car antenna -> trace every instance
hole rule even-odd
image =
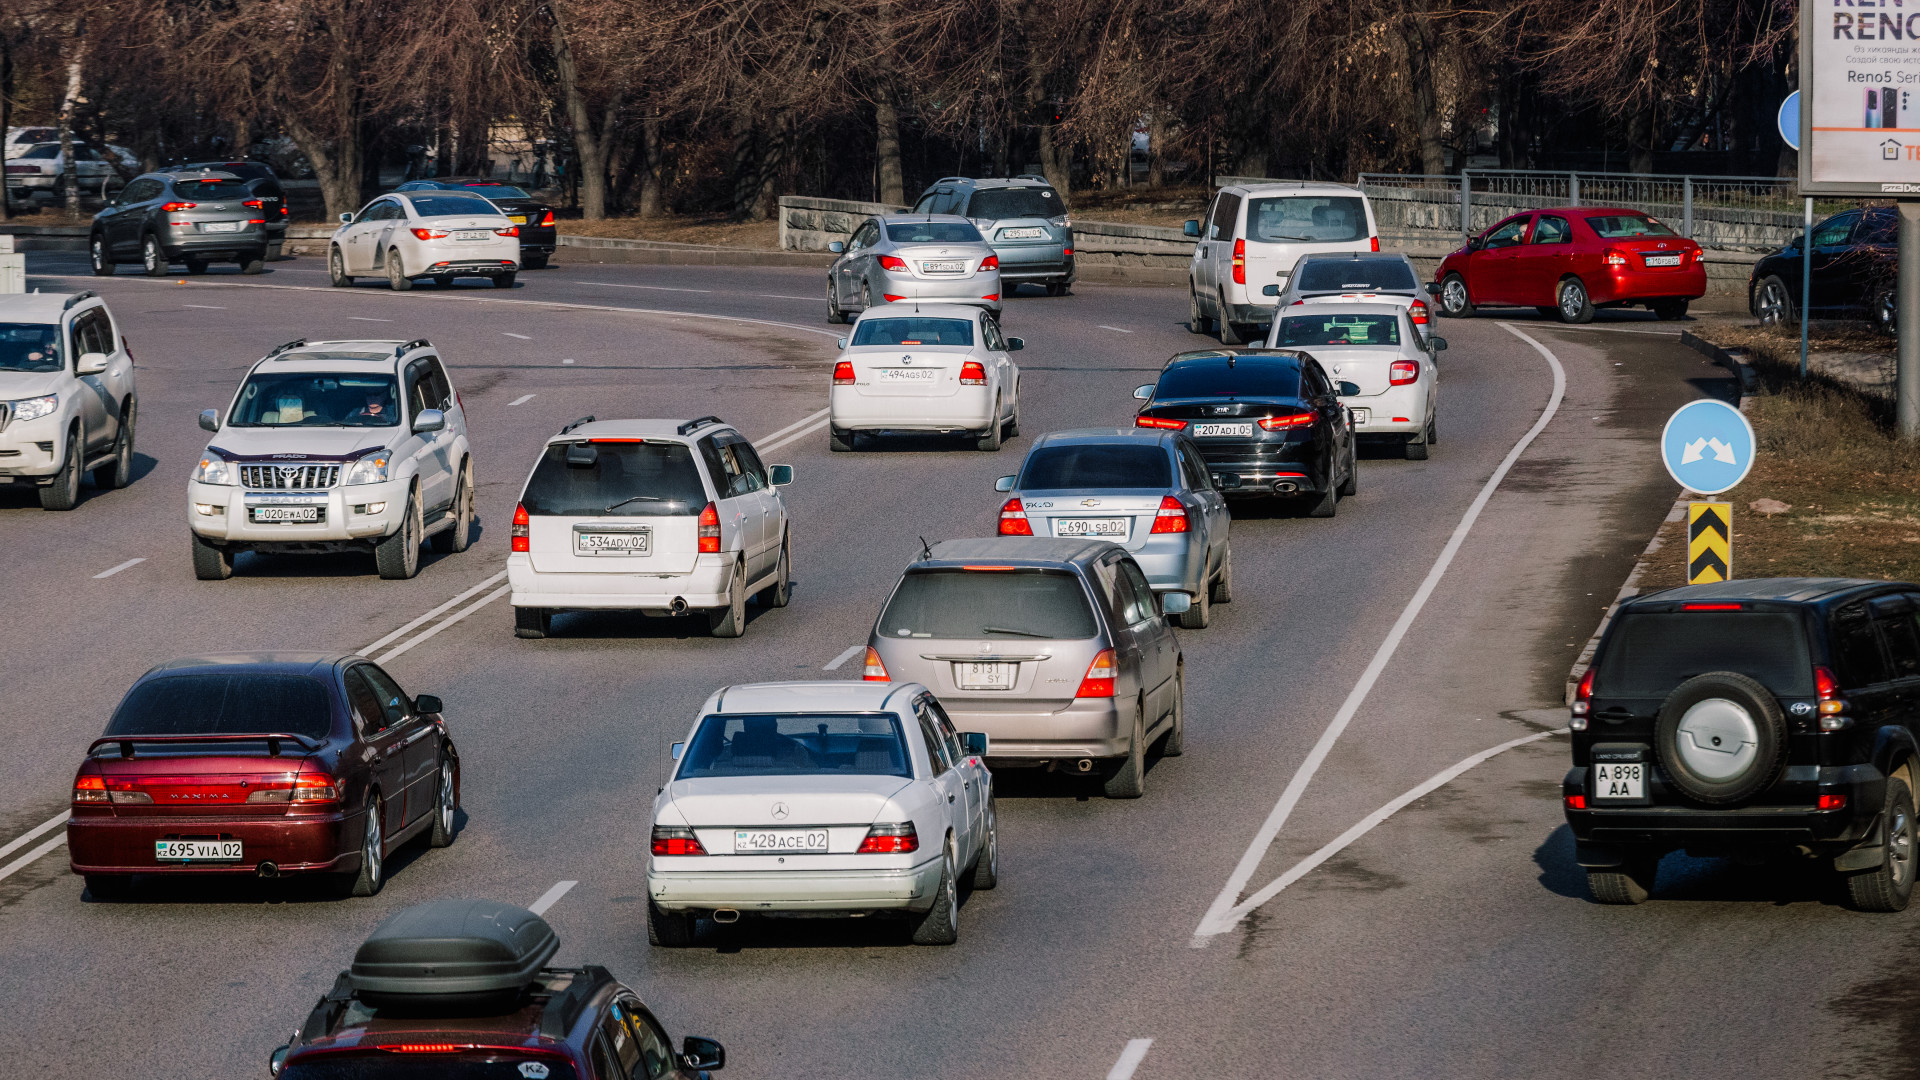
[[[921,540],[922,546],[922,559],[930,561],[932,557],[930,546],[924,537],[917,537]]]

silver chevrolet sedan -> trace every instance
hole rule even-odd
[[[883,304],[917,300],[985,307],[997,316],[1002,308],[999,257],[972,223],[956,215],[924,214],[911,216],[877,216],[865,220],[848,241],[829,244],[829,250],[841,256],[830,266],[826,294],[829,323],[850,323],[856,314]]]

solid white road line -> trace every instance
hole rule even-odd
[[[69,816],[68,812],[63,812],[0,847],[0,859],[13,851],[31,842],[67,821]]]
[[[579,883],[574,880],[562,880],[550,888],[527,909],[537,915],[542,915],[556,903],[572,888]]]
[[[502,332],[504,337],[505,336],[511,337],[516,339],[529,341],[533,339],[528,335],[519,334],[510,332]]]
[[[533,399],[538,394],[528,393],[508,403],[508,407],[517,406]]]
[[[1150,1037],[1129,1040],[1118,1059],[1107,1074],[1106,1080],[1130,1080],[1146,1055],[1153,1041]]]
[[[1133,331],[1113,326],[1102,324],[1097,324],[1097,328],[1106,329],[1112,331],[1128,334],[1134,333]]]
[[[794,296],[782,294],[753,294],[762,298],[774,298],[813,302],[821,301],[821,297],[810,297]]]
[[[20,858],[0,868],[0,881],[23,869],[46,854],[65,844],[66,838],[63,834],[44,843]]]
[[[667,287],[643,285],[584,281],[577,281],[573,284],[593,286],[687,293],[710,294],[715,290],[678,287]]]
[[[1566,371],[1552,352],[1511,323],[1497,323],[1529,344],[1546,360],[1554,375],[1550,398],[1536,422],[1517,441],[1475,497],[1425,577],[1398,617],[1358,680],[1287,785],[1195,931],[1193,946],[1202,947],[1214,936],[1232,930],[1244,913],[1235,914],[1237,901],[1310,782],[1370,692],[1457,553],[1486,504],[1514,464],[1556,414],[1566,391]]]
[[[361,655],[371,656],[374,652],[426,622],[479,592],[504,580],[507,572],[502,570],[461,593],[415,618],[361,650]]]
[[[349,316],[348,319],[355,321],[385,322],[392,322],[395,320],[378,318]]]
[[[97,580],[110,577],[145,561],[144,557],[130,559],[92,577]]]
[[[857,645],[850,647],[821,669],[827,671],[835,671],[852,658],[863,653],[865,646]]]
[[[186,308],[208,310],[227,310],[227,307],[222,306],[191,304],[183,304],[182,307]]]
[[[377,662],[385,663],[409,651],[494,601],[509,594],[511,590],[510,584],[502,586],[428,630],[389,650],[377,658]]]

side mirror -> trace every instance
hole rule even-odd
[[[775,487],[790,485],[793,481],[793,466],[785,464],[776,464],[768,467],[770,481]]]
[[[341,213],[339,216],[339,220],[341,224],[351,224],[354,220],[354,214],[350,213]]]
[[[1178,615],[1188,612],[1192,605],[1192,595],[1184,592],[1172,591],[1160,594],[1159,598],[1161,612],[1165,615]]]
[[[287,1057],[290,1051],[290,1045],[283,1044],[271,1052],[269,1062],[270,1076],[278,1076],[284,1068]]]
[[[1361,387],[1357,384],[1353,382],[1343,380],[1338,383],[1338,395],[1345,397],[1355,396],[1359,395],[1361,391]]]
[[[683,1040],[682,1053],[682,1062],[685,1068],[695,1071],[709,1071],[723,1068],[725,1061],[725,1051],[721,1044],[711,1039],[692,1036],[688,1036]]]
[[[1201,234],[1199,221],[1191,219],[1184,222],[1183,227],[1183,234],[1188,237],[1198,238]]]
[[[1467,246],[1468,251],[1477,251],[1482,250],[1485,246],[1485,242],[1483,238],[1477,236],[1469,239]]]
[[[218,432],[220,425],[218,411],[211,409],[201,411],[198,418],[199,427],[210,432]]]
[[[969,755],[981,757],[985,757],[989,752],[990,740],[987,733],[979,732],[961,732],[961,737],[964,747]]]
[[[443,411],[436,409],[424,409],[414,418],[412,429],[414,433],[428,433],[442,430],[445,426],[445,415]]]
[[[1144,384],[1135,388],[1132,395],[1135,399],[1144,400],[1151,400],[1155,388],[1155,384]]]
[[[1434,337],[1429,339],[1432,350],[1436,353],[1446,351],[1448,347],[1446,339],[1439,337]]]
[[[1278,297],[1280,290],[1278,284],[1267,284],[1262,289],[1262,295],[1267,296],[1271,296]]]
[[[1024,348],[1024,340],[1020,337],[1010,337],[1006,339],[1007,347],[1007,351],[1022,351]]]
[[[681,757],[684,751],[686,743],[682,742],[673,742],[670,747],[670,753],[673,760],[678,761]]]
[[[846,350],[848,343],[848,339],[843,336],[838,338],[837,339],[837,347],[842,350]]]
[[[1440,296],[1443,286],[1438,282],[1427,282],[1424,286],[1424,291],[1430,296],[1436,297]]]
[[[833,241],[828,244],[828,251],[837,254],[844,253],[846,246],[844,242],[838,241]]]
[[[1211,478],[1215,487],[1220,490],[1232,490],[1240,488],[1243,484],[1243,479],[1239,473],[1222,473],[1214,474]]]
[[[437,696],[428,694],[416,695],[414,706],[415,715],[440,714],[444,707],[442,701]]]
[[[106,370],[108,362],[108,355],[101,352],[89,352],[80,356],[77,362],[76,370],[78,375],[87,375],[98,374]]]
[[[1006,475],[996,479],[994,486],[995,492],[1005,493],[1009,492],[1013,489],[1016,478],[1016,475]]]

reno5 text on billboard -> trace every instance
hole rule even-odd
[[[1809,0],[1801,5],[1801,85],[1803,100],[1799,180],[1804,194],[1909,194],[1920,190],[1920,0]]]

